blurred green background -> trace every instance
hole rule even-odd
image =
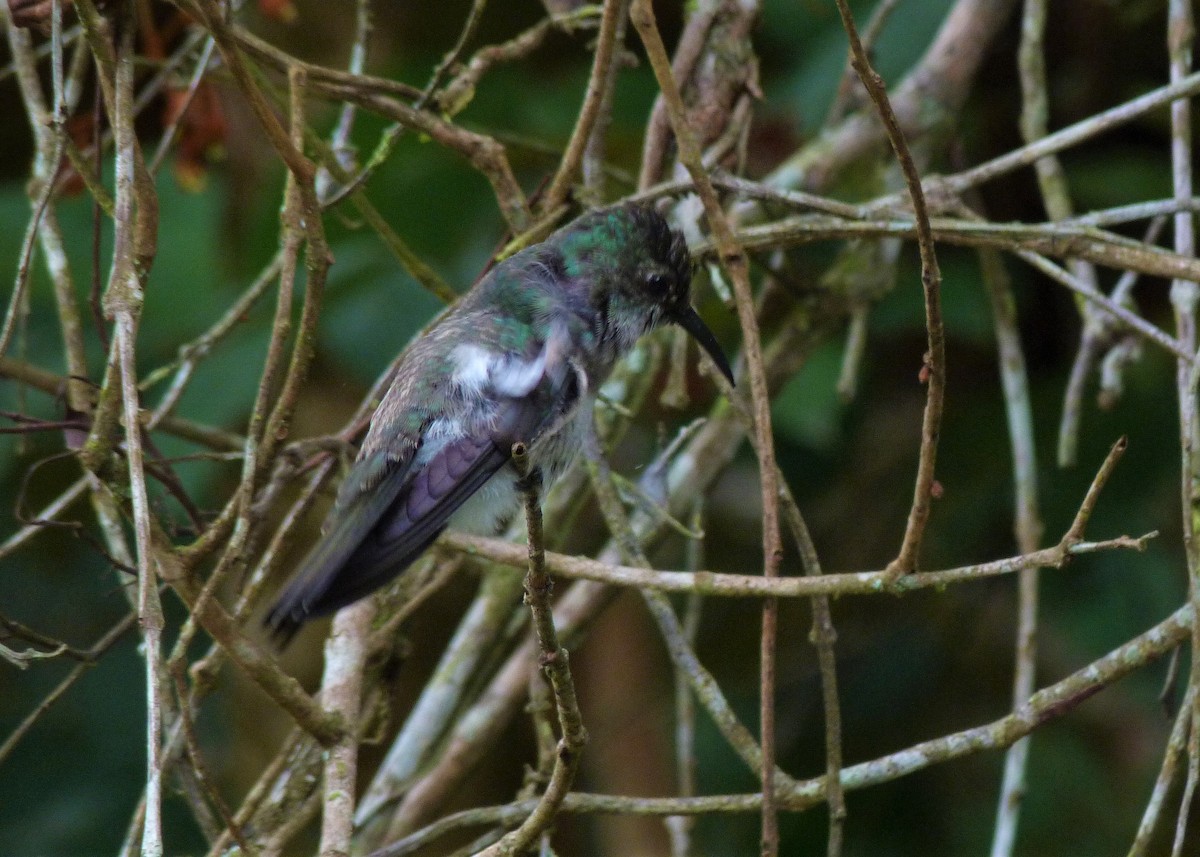
[[[1124,433],[1130,445],[1092,520],[1091,537],[1161,531],[1146,553],[1097,555],[1044,574],[1039,684],[1057,680],[1158,621],[1184,600],[1172,362],[1151,348],[1127,371],[1125,396],[1108,412],[1087,397],[1078,468],[1054,466],[1055,435],[1080,324],[1070,297],[1014,260],[1005,260],[1016,290],[1033,397],[1046,545],[1063,533],[1109,445]],[[858,397],[844,405],[834,391],[844,345],[840,336],[820,349],[774,405],[777,451],[829,571],[881,568],[895,554],[910,499],[924,390],[916,381],[925,342],[916,255],[906,247],[897,288],[874,309]],[[847,763],[1000,717],[1009,705],[1016,580],[1007,578],[893,599],[847,599],[834,603]],[[38,723],[0,770],[0,855],[114,854],[140,794],[143,774],[143,679],[134,636],[129,634]],[[168,169],[161,174],[159,254],[150,280],[139,344],[142,371],[150,371],[210,325],[276,251],[282,174],[236,93],[218,87],[230,129],[225,151],[198,189],[183,189]],[[1159,764],[1169,722],[1157,700],[1165,669],[1159,665],[1124,681],[1035,735],[1018,854],[1125,854]],[[938,474],[946,493],[935,508],[922,565],[932,569],[1013,554],[1011,467],[990,313],[975,254],[942,246],[949,380]],[[438,306],[399,267],[371,231],[336,213],[326,219],[334,255],[316,360],[293,437],[340,426],[374,378]],[[626,595],[578,653],[583,708],[592,736],[580,788],[670,794],[673,768],[649,750],[670,740],[672,716],[668,662],[638,601]],[[367,187],[371,200],[424,260],[461,291],[472,283],[504,234],[488,185],[458,157],[409,134]],[[1062,126],[1166,82],[1164,1],[1065,0],[1050,5],[1052,127]],[[847,855],[980,854],[990,841],[1003,758],[992,752],[849,795]],[[844,65],[845,40],[832,1],[768,0],[756,36],[764,91],[751,141],[750,170],[759,177],[818,129]],[[530,190],[552,170],[573,123],[591,62],[580,39],[556,36],[529,61],[494,70],[459,120],[505,139],[522,184]],[[0,613],[77,645],[88,646],[128,610],[113,569],[83,540],[65,530],[39,538],[0,566]],[[1167,115],[1160,111],[1067,154],[1064,161],[1079,211],[1170,195]],[[779,654],[779,762],[796,777],[823,772],[823,731],[807,604],[783,604]],[[286,727],[279,712],[227,674],[197,720],[205,750],[230,797],[240,797]],[[455,39],[469,2],[376,3],[371,71],[420,85]],[[238,430],[250,410],[273,308],[268,298],[199,369],[179,414]],[[990,52],[957,129],[963,161],[972,164],[1017,146],[1016,19]],[[757,723],[757,605],[716,599],[706,603],[699,650],[748,725]],[[42,461],[62,450],[61,434],[0,435],[0,538],[18,528],[11,509],[38,510],[79,475],[71,460]],[[707,565],[747,571],[758,564],[757,484],[748,452],[723,476],[708,507]],[[28,128],[10,75],[0,85],[0,260],[12,276],[27,218]],[[354,4],[308,1],[293,26],[258,19],[254,27],[270,40],[319,63],[344,64]],[[893,82],[920,56],[951,4],[946,0],[902,1],[877,48],[878,69]],[[619,168],[636,172],[643,126],[656,89],[645,62],[620,74],[609,155]],[[562,854],[640,853],[666,853],[661,825],[564,820]],[[404,696],[418,686],[470,594],[472,580],[452,585],[413,625]],[[0,664],[0,736],[7,736],[72,666],[48,660],[21,672]],[[38,366],[63,372],[61,341],[46,278],[35,263],[31,313],[17,352]],[[754,791],[754,779],[699,715],[700,793]],[[92,205],[80,196],[57,205],[82,301],[91,281]],[[755,853],[759,818],[749,815],[701,820],[696,839],[705,855]],[[1044,218],[1030,171],[982,189],[992,219]],[[524,723],[512,728],[513,748],[481,775],[477,799],[508,800],[532,751]],[[239,464],[181,463],[177,470],[203,509],[217,509],[236,479]],[[783,816],[784,854],[823,852],[825,811]],[[541,6],[515,1],[488,9],[479,40],[504,40],[538,19]],[[0,409],[60,419],[60,401],[0,382]],[[202,853],[203,842],[177,798],[167,805],[170,853]],[[1152,321],[1170,327],[1167,284],[1149,279],[1137,288],[1138,303]],[[648,461],[658,423],[680,415],[652,408],[621,463]],[[312,683],[316,642],[307,638],[288,664]],[[367,153],[384,123],[360,113],[354,139]],[[798,264],[815,277],[829,254],[817,248],[797,255]],[[660,4],[668,44],[678,34],[680,9]],[[707,314],[727,343],[737,332],[712,301]],[[168,597],[169,643],[184,612]],[[90,366],[102,365],[100,340],[89,330]],[[163,454],[184,455],[195,448],[163,439]],[[678,544],[662,549],[664,568],[679,563]],[[327,130],[335,114],[322,105],[313,120]]]

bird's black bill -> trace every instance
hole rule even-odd
[[[733,374],[730,365],[715,336],[701,318],[691,306],[686,304],[673,314],[672,320],[690,334],[711,358],[721,372],[728,380],[731,386],[735,385]]]

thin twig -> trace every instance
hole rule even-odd
[[[183,98],[175,109],[169,125],[165,128],[149,167],[151,174],[157,174],[168,152],[176,140],[184,118],[202,84],[209,67],[215,45],[211,38],[204,38],[202,48]],[[184,45],[184,51],[189,52],[192,48],[192,40]],[[194,42],[201,41],[199,34],[194,34]],[[183,56],[185,52],[180,52],[179,56]]]
[[[200,601],[200,593],[187,573],[182,559],[172,549],[170,542],[164,533],[157,530],[154,534],[156,555],[163,579],[171,585],[188,607],[191,614],[243,671],[270,697],[323,746],[331,746],[341,739],[346,727],[340,716],[325,711],[307,694],[296,680],[282,671],[279,666],[245,635],[233,618],[216,599],[210,598]]]
[[[372,782],[360,802],[356,821],[366,841],[374,841],[382,808],[409,786],[459,712],[470,685],[478,675],[512,615],[512,606],[520,596],[522,585],[521,575],[500,573],[487,575],[454,635],[443,651],[435,672],[435,678],[426,685],[391,745]],[[519,566],[527,568],[527,553]]]
[[[847,52],[847,59],[832,102],[823,125],[828,128],[840,122],[854,105],[854,85],[857,79],[854,63],[853,49]],[[861,41],[866,56],[871,56],[875,44],[881,34],[888,19],[899,3],[899,0],[883,0],[871,11],[871,16],[862,34]]]
[[[1004,154],[943,180],[947,189],[958,192],[1034,164],[1043,158],[1071,148],[1132,121],[1148,112],[1173,103],[1180,103],[1200,92],[1200,73],[1191,73],[1185,77],[1047,135],[1032,143]]]
[[[1161,767],[1145,809],[1135,837],[1128,852],[1128,857],[1146,857],[1171,790],[1175,782],[1179,761],[1187,753],[1188,735],[1196,702],[1197,686],[1189,684],[1180,709],[1176,714],[1165,750]]]
[[[1026,568],[1062,568],[1071,557],[1119,549],[1141,551],[1158,533],[1154,531],[1138,537],[1121,536],[1098,541],[1066,540],[1053,547],[1008,558],[936,571],[918,572],[892,581],[885,570],[825,574],[818,578],[787,577],[769,580],[757,575],[744,575],[709,572],[664,571],[609,563],[550,551],[546,555],[547,567],[555,574],[569,579],[590,580],[616,586],[643,588],[660,592],[696,593],[708,596],[742,598],[795,598],[816,596],[874,595],[886,592],[895,594],[1015,573]],[[445,547],[514,567],[524,565],[520,548],[502,540],[451,532],[442,536],[438,543]]]
[[[842,723],[834,649],[837,636],[833,625],[828,596],[817,596],[812,599],[813,624],[810,638],[817,650],[818,664],[822,682],[822,698],[825,727],[827,800],[829,811],[829,829],[827,839],[827,857],[838,857],[842,852],[847,811],[841,777],[843,764]],[[782,495],[784,515],[797,546],[806,576],[816,578],[823,574],[818,554],[807,525],[794,498],[788,490]]]
[[[983,280],[991,304],[995,327],[1002,387],[1004,394],[1012,457],[1014,493],[1014,534],[1019,553],[1034,552],[1040,543],[1043,529],[1039,511],[1036,450],[1028,377],[1020,339],[1015,299],[1002,259],[995,251],[982,250],[980,256]],[[1036,688],[1038,583],[1039,575],[1036,567],[1019,571],[1015,664],[1013,683],[1013,711],[1020,710]],[[1024,794],[1029,747],[1029,739],[1021,739],[1007,751],[992,846],[992,857],[1003,857],[1012,853],[1021,801]]]
[[[1098,263],[1154,275],[1200,281],[1200,263],[1175,253],[1147,247],[1135,242],[1105,236],[1099,240],[1080,234],[1055,236],[1027,227],[934,218],[931,222],[936,240],[971,247],[993,247],[1013,253],[1121,321],[1140,335],[1172,353],[1190,360],[1192,355],[1172,337],[1131,310],[1076,279],[1068,272],[1046,259],[1043,254],[1084,257]],[[878,237],[913,236],[917,229],[912,221],[874,221],[856,222],[805,217],[782,220],[766,226],[746,228],[737,234],[746,249],[751,250],[791,246],[809,241],[871,236]],[[715,248],[703,245],[692,249],[699,255],[712,252]]]
[[[689,80],[707,45],[708,38],[719,10],[719,3],[708,2],[697,4],[689,10],[686,25],[677,45],[671,67],[674,79],[678,82]],[[641,191],[660,180],[672,128],[667,109],[665,93],[660,93],[655,100],[645,132],[638,185]]]
[[[936,738],[842,770],[843,787],[856,791],[892,781],[935,765],[987,751],[1005,748],[1045,724],[1068,713],[1101,690],[1168,653],[1187,638],[1192,617],[1190,605],[1183,606],[1165,620],[1060,681],[1036,692],[1022,709],[993,722]],[[640,798],[575,792],[567,796],[561,809],[565,812],[666,815],[761,812],[762,793],[666,798]],[[373,857],[404,857],[447,833],[472,825],[511,823],[528,812],[531,802],[463,811],[444,818],[430,826],[369,855]],[[779,793],[780,808],[798,813],[825,801],[825,777],[796,782],[795,787]]]
[[[566,28],[584,25],[596,12],[596,7],[589,4],[569,15],[558,19],[544,18],[524,32],[504,43],[480,48],[458,73],[438,92],[432,88],[444,77],[438,67],[425,91],[416,95],[414,106],[420,111],[432,99],[445,117],[452,117],[465,108],[474,97],[475,89],[483,75],[495,65],[502,62],[510,62],[528,55],[538,48],[549,34],[559,26]],[[379,166],[386,162],[411,123],[399,121],[385,129],[363,168],[356,174],[343,182],[342,189],[328,200],[332,206],[359,192]],[[468,21],[460,35],[460,42],[444,59],[444,63],[456,59],[469,37],[468,31],[472,26]]]
[[[528,567],[524,588],[540,653],[539,664],[550,683],[561,736],[556,751],[553,769],[545,790],[530,813],[516,829],[482,852],[480,857],[508,857],[520,854],[550,826],[570,788],[579,764],[580,755],[588,737],[582,721],[568,661],[568,652],[559,642],[549,599],[553,583],[546,570],[540,495],[541,473],[529,466],[527,445],[518,441],[512,448],[512,462],[521,479],[519,485],[523,497],[528,533],[527,551]]]
[[[90,408],[86,380],[88,373],[82,321],[70,266],[54,206],[49,202],[43,207],[36,203],[37,194],[31,196],[31,211],[38,224],[37,231],[39,243],[51,281],[62,335],[68,376],[71,380],[66,387],[68,403],[74,411],[85,412]],[[29,31],[13,26],[5,26],[8,43],[35,146],[35,154],[30,191],[52,184],[58,165],[58,155],[61,124],[54,121],[43,94]],[[3,13],[8,16],[7,4]]]
[[[628,62],[622,52],[628,19],[629,0],[617,0],[619,8],[616,14],[616,29],[613,37],[615,55],[605,70],[600,103],[597,117],[590,131],[584,150],[581,166],[583,183],[582,196],[585,202],[597,205],[605,201],[605,183],[607,176],[606,153],[607,134],[612,118],[613,102],[619,70]]]
[[[282,252],[276,254],[246,290],[212,326],[195,339],[179,347],[177,359],[147,374],[140,385],[142,390],[147,390],[173,369],[175,374],[147,423],[147,429],[154,429],[173,411],[191,379],[200,361],[211,353],[213,349],[241,323],[253,307],[266,292],[274,278],[278,276],[282,260]],[[244,442],[239,444],[239,449],[244,446]]]
[[[241,486],[239,492],[241,500],[238,527],[240,532],[249,526],[250,510],[261,481],[270,465],[275,444],[266,440],[267,425],[280,398],[281,374],[284,368],[287,344],[292,335],[293,298],[305,234],[301,179],[295,172],[289,170],[285,186],[281,225],[282,234],[276,307],[266,354],[261,371],[255,400],[247,426]],[[290,107],[291,127],[290,144],[300,150],[303,144],[305,80],[300,72],[290,78]]]
[[[1200,686],[1200,617],[1194,614],[1200,608],[1200,534],[1196,526],[1196,516],[1200,508],[1200,468],[1196,457],[1200,429],[1193,361],[1180,357],[1176,362],[1176,380],[1180,450],[1180,486],[1183,544],[1188,574],[1188,599],[1194,613],[1191,641],[1190,689]],[[1190,199],[1193,193],[1191,106],[1189,101],[1181,100],[1171,104],[1171,158],[1174,196],[1177,200]],[[1168,4],[1167,40],[1170,60],[1170,79],[1173,84],[1184,80],[1191,71],[1195,29],[1194,14],[1191,3],[1186,0],[1170,0]],[[1193,700],[1188,738],[1188,759],[1186,780],[1175,832],[1172,855],[1178,857],[1183,853],[1193,797],[1200,782],[1200,705]],[[1176,338],[1190,355],[1197,351],[1197,305],[1200,301],[1200,287],[1194,282],[1178,279],[1172,282],[1170,295],[1176,326]],[[1174,215],[1174,250],[1182,256],[1195,256],[1196,248],[1194,217],[1190,211],[1180,211]]]
[[[505,42],[480,48],[434,98],[441,110],[451,117],[464,109],[474,96],[475,90],[483,76],[496,65],[517,60],[526,57],[542,45],[547,37],[559,27],[569,29],[590,25],[599,12],[596,6],[587,4],[563,17],[542,19],[525,31]]]
[[[137,612],[130,612],[110,629],[94,644],[86,652],[87,658],[78,663],[9,734],[0,745],[0,765],[6,760],[17,745],[50,708],[128,631],[134,626],[137,620]]]
[[[216,808],[226,828],[233,839],[248,857],[252,857],[258,852],[249,846],[241,827],[232,816],[225,802],[214,784],[201,755],[199,744],[195,735],[191,712],[190,699],[182,660],[176,662],[170,672],[174,683],[179,713],[179,723],[184,739],[187,755],[197,778],[207,797]]]
[[[923,186],[882,79],[874,70],[859,38],[847,0],[836,0],[851,46],[851,62],[875,105],[905,179],[912,205],[915,229],[921,261],[921,276],[925,302],[928,347],[922,374],[928,387],[914,495],[903,540],[897,558],[887,567],[896,576],[913,572],[917,568],[921,543],[930,511],[946,380],[944,331],[940,305],[941,276],[937,261]]]
[[[368,45],[373,29],[370,0],[355,0],[355,32],[347,65],[348,74],[362,75],[365,70]],[[339,111],[338,119],[330,136],[330,148],[334,159],[344,170],[353,170],[355,151],[351,138],[356,111],[355,105],[344,103]],[[320,169],[315,180],[315,192],[318,199],[324,203],[330,198],[333,189],[329,169]]]
[[[721,264],[732,280],[741,329],[754,419],[755,449],[758,457],[763,515],[762,532],[764,580],[777,576],[782,554],[779,523],[777,471],[770,417],[770,401],[746,253],[738,243],[703,165],[701,152],[687,121],[687,113],[649,0],[634,0],[629,15],[646,49],[667,110],[679,151],[679,158],[694,182],[719,251]],[[765,857],[778,853],[778,828],[772,800],[775,763],[774,695],[775,631],[778,607],[772,599],[765,600],[763,607],[760,647],[760,704],[762,759],[761,779],[764,796],[762,840]]]
[[[763,751],[739,718],[712,675],[701,663],[669,600],[653,587],[642,587],[641,595],[658,627],[677,673],[686,681],[707,712],[724,739],[752,771],[761,775],[763,768]],[[636,568],[654,573],[615,491],[613,475],[594,434],[585,443],[592,485],[606,523],[626,562],[637,563]],[[784,772],[775,769],[772,776],[786,783],[791,780]],[[690,595],[699,596],[701,592],[693,591]]]
[[[88,488],[88,481],[86,477],[80,477],[68,488],[34,515],[16,532],[0,544],[0,559],[4,558],[35,536],[47,531],[46,522],[52,521],[61,514],[82,496]]]
[[[458,65],[467,45],[476,32],[487,4],[487,0],[472,0],[472,6],[468,12],[456,43],[446,54],[434,70],[429,81],[415,104],[417,108],[423,108],[429,103],[449,72]]]
[[[1027,0],[1024,5],[1018,62],[1022,93],[1021,131],[1027,145],[1045,137],[1048,132],[1049,109],[1044,50],[1046,7],[1044,0]],[[1110,322],[1091,305],[1077,295],[1076,304],[1084,322],[1083,333],[1072,376],[1074,383],[1068,384],[1059,434],[1058,456],[1060,467],[1075,464],[1084,383],[1099,353],[1100,340]],[[1047,155],[1035,163],[1039,188],[1049,221],[1068,220],[1074,213],[1065,171],[1056,155]],[[1006,823],[999,824],[992,851],[993,857],[1011,854],[1015,836],[1015,820],[1019,799],[1011,800],[1011,826],[1002,834]],[[1068,266],[1075,277],[1098,292],[1099,284],[1094,267],[1081,259],[1071,259]],[[1002,795],[1000,813],[1009,804],[1007,795]]]
[[[675,667],[675,737],[677,792],[680,797],[693,797],[697,790],[697,762],[695,740],[696,729],[695,706],[688,677],[683,669]],[[672,857],[688,857],[691,851],[691,834],[696,819],[690,816],[671,816],[664,820],[671,840]],[[694,650],[700,624],[703,598],[693,592],[687,598],[682,625],[685,642]],[[703,565],[703,543],[699,540],[690,540],[687,544],[687,570],[693,572]],[[691,521],[693,528],[700,529],[703,524],[703,501],[697,498]]]
[[[593,65],[582,105],[569,141],[558,168],[542,201],[541,208],[543,212],[552,212],[567,199],[571,185],[575,181],[594,127],[603,127],[604,121],[601,116],[617,42],[618,24],[624,17],[628,0],[604,0],[602,17],[594,54]]]
[[[133,17],[125,15],[116,46],[113,123],[116,158],[116,222],[112,268],[104,304],[105,314],[115,320],[114,359],[118,362],[125,426],[125,447],[134,522],[138,578],[137,610],[144,643],[147,712],[146,723],[147,761],[145,814],[141,848],[150,857],[161,857],[163,850],[161,811],[162,791],[162,729],[166,690],[162,685],[163,667],[160,641],[164,623],[158,592],[158,576],[153,560],[151,515],[145,477],[135,350],[148,259],[153,259],[153,247],[147,245],[157,228],[157,211],[151,189],[138,177],[146,171],[133,126]]]
[[[231,432],[185,419],[167,416],[157,425],[160,430],[197,444],[219,451],[240,451],[244,445],[244,440]],[[53,396],[59,396],[71,380],[21,361],[0,356],[0,377],[13,379]],[[150,411],[143,410],[138,417],[143,426],[148,426],[154,416]]]
[[[446,800],[475,762],[494,744],[508,720],[517,714],[528,693],[528,677],[530,664],[535,661],[534,646],[527,642],[511,654],[476,700],[459,714],[443,743],[444,749],[415,782],[410,784],[393,814],[388,830],[389,839],[395,839],[407,834],[432,811]],[[580,639],[584,629],[614,597],[616,590],[586,581],[572,586],[555,604],[555,624],[561,638],[568,641]],[[517,565],[524,568],[527,563],[527,551],[519,549],[524,558]]]

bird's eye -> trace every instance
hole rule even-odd
[[[646,289],[652,293],[659,294],[665,293],[668,290],[669,282],[667,277],[659,273],[650,273],[645,278]]]

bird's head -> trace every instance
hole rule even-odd
[[[603,336],[615,338],[626,350],[643,334],[665,323],[676,323],[685,329],[711,357],[732,385],[732,370],[716,338],[690,304],[692,264],[684,236],[669,226],[666,221],[652,206],[628,203],[590,212],[562,229],[555,237],[569,277],[588,283],[590,303]]]

